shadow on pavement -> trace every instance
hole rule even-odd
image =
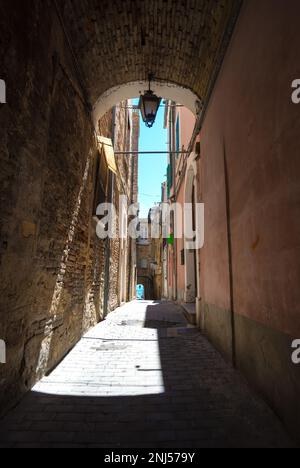
[[[70,381],[70,394],[54,394],[32,391],[0,422],[0,447],[100,447],[107,448],[138,447],[164,448],[265,447],[287,447],[292,446],[280,424],[268,407],[254,396],[240,377],[197,330],[187,327],[180,309],[169,303],[158,303],[140,302],[138,307],[145,308],[146,314],[139,320],[138,312],[131,318],[129,305],[127,314],[117,313],[111,317],[111,326],[107,326],[103,337],[99,332],[82,339],[81,361],[70,356],[76,379]],[[59,384],[58,380],[64,376],[64,370],[58,370],[63,363],[58,366],[56,381],[54,372],[53,388],[62,391],[69,377]],[[90,376],[80,377],[80,369],[92,363]],[[109,369],[113,361],[120,372],[105,374],[106,364]],[[75,395],[76,388],[87,393],[83,396]],[[123,358],[123,368],[116,363]],[[51,376],[46,388],[51,388]],[[82,354],[89,350],[90,356]],[[94,392],[100,395],[89,395]]]

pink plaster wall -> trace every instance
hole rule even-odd
[[[277,330],[300,336],[300,128],[300,106],[291,103],[291,82],[300,76],[300,2],[296,0],[247,0],[244,4],[208,109],[201,135],[203,174],[201,183],[204,201],[206,205],[205,246],[201,253],[201,290],[204,301],[228,310],[230,304],[227,227],[224,166],[224,151],[227,157],[231,216],[234,306],[236,313],[252,319]]]
[[[182,236],[182,238],[176,240],[177,256],[177,296],[178,300],[184,300],[185,286],[185,266],[181,264],[181,250],[184,249],[184,239]],[[182,184],[178,193],[177,198],[177,203],[181,204],[182,208],[182,212],[183,212],[184,200],[185,196],[184,189],[184,184]],[[183,214],[181,219],[182,225],[183,228]]]
[[[195,117],[193,113],[188,109],[184,107],[179,107],[178,110],[180,117],[180,134],[181,146],[184,146],[185,149],[187,149],[189,145],[193,133],[195,122]]]

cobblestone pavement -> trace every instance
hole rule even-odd
[[[133,302],[119,309],[89,332],[55,370],[49,376],[44,378],[0,424],[0,447],[102,447],[107,448],[130,447],[172,448],[225,447],[290,447],[290,442],[279,422],[269,408],[253,394],[238,373],[232,369],[199,331],[187,325],[180,308],[171,303]]]

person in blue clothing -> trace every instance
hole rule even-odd
[[[144,286],[142,284],[138,284],[136,288],[136,292],[137,300],[144,300],[145,298],[145,293]]]

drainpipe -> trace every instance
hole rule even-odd
[[[175,181],[176,173],[176,162],[174,156],[175,155],[174,150],[175,143],[176,139],[175,130],[175,111],[176,107],[171,107],[169,124],[170,128],[170,139],[171,151],[170,156],[172,159],[172,178],[174,193],[173,199],[176,204],[176,185]],[[173,255],[173,266],[174,272],[173,270],[174,291],[173,298],[176,302],[178,298],[177,291],[178,276],[177,267],[177,240],[174,234]],[[175,235],[175,226],[176,220],[175,216],[173,217],[174,221],[173,225],[174,231]],[[172,102],[173,105],[177,103]]]
[[[175,275],[175,289],[174,300],[177,301],[178,299],[178,280],[177,259],[177,253],[178,241],[174,234],[174,255]],[[176,159],[175,154],[174,152],[172,156],[173,158],[173,173],[174,195],[174,200],[175,204],[177,202],[176,181]],[[173,141],[174,149],[175,151],[176,139],[176,107],[174,107],[173,110],[174,115],[173,116]],[[175,214],[174,221],[174,233],[175,235],[176,229],[176,224],[177,220]]]
[[[170,107],[169,112],[168,120],[169,124],[168,126],[169,132],[169,163],[171,168],[172,166],[172,107]],[[172,284],[173,286],[174,276],[174,271],[170,272],[169,258],[169,249],[171,249],[171,247],[167,247],[168,263],[168,298],[172,300],[173,296],[173,287],[172,290],[172,294],[170,297],[169,285],[170,287],[170,280],[169,275],[171,272],[172,276]],[[171,199],[169,199],[169,202],[171,202]],[[173,258],[173,264],[174,262],[174,256]],[[169,183],[169,182],[170,181],[166,182]],[[174,263],[173,266],[174,268]]]

